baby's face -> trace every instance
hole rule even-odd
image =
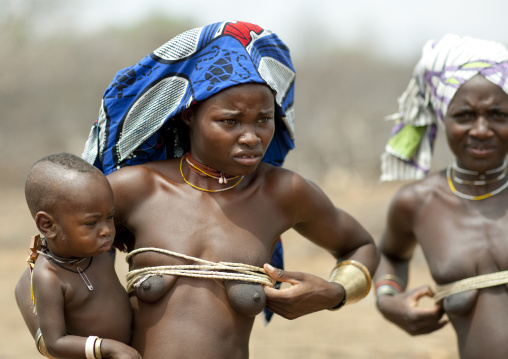
[[[55,229],[56,235],[55,239],[48,243],[51,251],[55,254],[62,257],[87,257],[97,255],[111,249],[115,235],[114,216],[114,206],[113,193],[109,184],[105,177],[94,174],[81,174],[65,188],[67,200],[57,205],[55,211]]]

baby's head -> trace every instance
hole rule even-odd
[[[114,208],[113,193],[108,181],[101,171],[77,156],[67,153],[60,153],[47,156],[36,162],[29,171],[25,185],[25,196],[30,211],[39,231],[46,239],[47,244],[51,252],[62,257],[83,257],[96,255],[110,249],[115,235],[114,220]]]

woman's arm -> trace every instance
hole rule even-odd
[[[402,188],[393,199],[389,209],[387,223],[380,242],[381,259],[379,267],[375,274],[374,280],[376,284],[376,305],[385,318],[410,334],[415,335],[430,333],[443,327],[447,322],[442,320],[443,311],[440,304],[429,308],[418,307],[419,298],[434,296],[430,286],[425,286],[405,292],[408,280],[409,263],[417,243],[413,229],[418,211],[420,201],[420,197],[417,191],[418,185],[414,184]]]
[[[292,175],[289,186],[286,182],[285,188],[289,190],[282,196],[281,201],[285,210],[292,215],[294,224],[293,228],[306,238],[330,252],[338,261],[353,260],[357,263],[361,263],[368,272],[373,273],[377,267],[379,260],[379,255],[372,238],[364,228],[351,216],[342,210],[335,207],[331,201],[319,187],[297,175]],[[337,307],[344,303],[344,299],[348,300],[344,286],[335,282],[331,282],[310,274],[272,269],[266,265],[265,268],[274,279],[292,284],[290,288],[279,290],[271,288],[266,288],[267,298],[267,307],[276,313],[290,319],[321,310]],[[358,271],[360,278],[365,278],[360,269],[352,269],[353,272]],[[367,285],[368,281],[363,282]]]

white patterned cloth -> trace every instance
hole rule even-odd
[[[448,34],[438,41],[428,41],[423,48],[422,56],[414,70],[413,76],[407,88],[399,100],[399,112],[387,118],[396,121],[390,138],[381,159],[381,181],[420,179],[425,177],[430,169],[434,142],[437,131],[437,123],[442,123],[446,114],[450,103],[458,89],[467,81],[478,74],[497,85],[508,94],[508,51],[506,47],[496,42],[478,39],[452,34]]]

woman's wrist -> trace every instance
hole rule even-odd
[[[334,298],[331,305],[328,306],[327,309],[332,310],[337,310],[344,306],[346,298],[346,295],[344,287],[339,283],[331,282],[329,282],[333,291],[333,295],[330,297]]]
[[[386,295],[390,296],[394,296],[398,294],[403,292],[405,285],[403,280],[399,277],[395,275],[390,274],[386,274],[377,278],[376,278],[374,286],[375,287],[376,299]]]

